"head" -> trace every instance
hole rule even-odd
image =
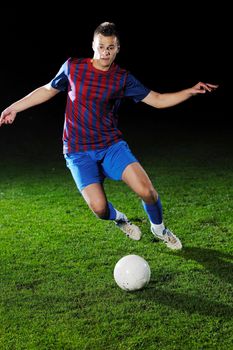
[[[108,22],[104,22],[98,26],[94,32],[92,47],[94,52],[93,61],[96,68],[103,70],[108,70],[115,59],[116,56],[120,49],[120,43],[119,34],[114,23]]]

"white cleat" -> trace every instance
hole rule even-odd
[[[125,235],[131,239],[135,240],[139,240],[141,239],[142,233],[139,228],[139,227],[134,224],[133,224],[128,220],[124,221],[122,220],[118,220],[120,221],[115,221],[116,226],[122,230],[125,234]]]
[[[154,230],[153,225],[151,228],[151,231],[155,237],[159,239],[164,241],[164,242],[167,246],[169,248],[174,250],[178,250],[182,249],[182,244],[178,237],[175,236],[169,229],[165,228],[163,231],[162,235],[157,234]]]

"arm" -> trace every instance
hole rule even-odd
[[[17,101],[8,107],[1,113],[0,122],[0,126],[3,124],[9,124],[13,123],[17,113],[27,109],[34,106],[42,103],[47,101],[59,93],[59,90],[53,88],[50,84],[46,84],[46,85],[40,87],[36,89],[21,99]]]
[[[206,93],[206,91],[210,92],[214,90],[218,87],[218,85],[214,85],[212,84],[199,82],[195,86],[177,92],[169,93],[160,93],[153,91],[152,91],[141,101],[153,107],[158,108],[165,108],[169,107],[174,106],[181,103],[189,98],[198,94],[202,94]]]

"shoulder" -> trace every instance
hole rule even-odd
[[[69,57],[67,61],[68,64],[71,65],[75,65],[84,63],[88,63],[88,59],[86,58],[85,58]]]
[[[114,63],[112,67],[112,70],[117,73],[124,75],[127,75],[128,73],[127,69],[125,69],[121,67],[117,64]]]
[[[127,71],[127,84],[132,85],[136,85],[141,84],[139,85],[143,84],[134,76],[136,75],[134,75],[129,71]]]

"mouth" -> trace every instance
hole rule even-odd
[[[101,57],[101,59],[105,61],[109,61],[110,59],[110,57]]]
[[[111,61],[109,57],[107,58],[103,58],[102,56],[101,61],[103,65],[107,65],[108,66],[109,65]]]

